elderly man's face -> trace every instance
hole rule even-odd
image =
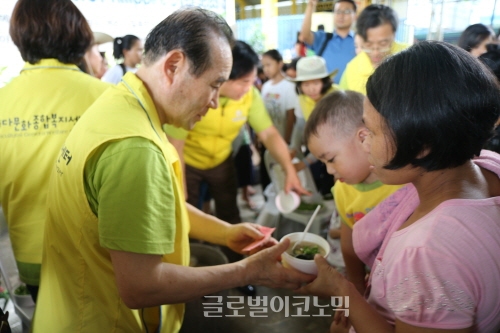
[[[181,83],[178,88],[175,108],[178,110],[172,110],[177,114],[174,124],[189,130],[193,127],[196,122],[201,120],[206,114],[210,108],[214,109],[218,107],[219,92],[222,84],[228,79],[232,65],[232,56],[231,49],[227,42],[221,38],[213,38],[212,48],[210,55],[212,62],[209,68],[197,78],[190,72],[191,64],[189,70],[187,70]]]

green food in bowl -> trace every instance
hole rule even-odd
[[[316,245],[312,246],[303,245],[296,247],[293,252],[293,256],[299,259],[308,260],[313,260],[315,255],[316,254],[320,253],[320,251],[319,246]]]
[[[22,285],[15,289],[14,294],[17,295],[30,295],[30,293],[26,286],[24,285]]]
[[[309,203],[302,201],[301,201],[297,209],[295,210],[302,211],[314,211],[319,204],[321,207],[321,209],[323,205],[322,204],[314,203]]]

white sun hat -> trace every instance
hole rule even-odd
[[[326,77],[333,77],[338,73],[338,69],[335,70],[329,73],[327,69],[326,63],[323,57],[317,56],[309,56],[298,59],[296,70],[297,76],[294,78],[287,77],[288,80],[296,82],[299,82],[317,79],[322,79]]]
[[[99,32],[95,32],[95,31],[93,32],[94,44],[98,45],[110,42],[113,42],[113,37],[105,33]]]

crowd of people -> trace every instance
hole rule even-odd
[[[247,295],[256,295],[256,286],[291,289],[299,293],[324,297],[349,297],[349,315],[337,311],[330,332],[498,332],[500,328],[500,304],[497,299],[500,268],[500,49],[493,29],[481,24],[470,25],[463,33],[457,45],[425,40],[410,46],[395,41],[398,21],[395,11],[386,5],[370,5],[360,10],[353,0],[336,0],[333,10],[334,32],[311,31],[312,18],[319,1],[309,0],[297,39],[312,53],[285,64],[279,50],[271,49],[259,56],[248,43],[236,39],[223,17],[197,6],[174,11],[151,30],[144,42],[132,34],[116,38],[94,31],[71,0],[18,0],[10,20],[10,34],[26,64],[19,75],[0,90],[0,196],[19,273],[36,304],[32,330],[37,332],[179,332],[184,314],[184,303],[194,298],[234,287]],[[340,244],[340,252],[326,258],[316,255],[317,277],[282,266],[279,257],[291,244],[270,238],[249,252],[243,249],[264,237],[259,225],[242,221],[237,203],[238,187],[252,210],[250,185],[254,182],[253,145],[258,147],[262,157],[267,149],[285,173],[284,192],[311,195],[297,173],[308,167],[322,195],[333,198],[336,209],[329,226],[328,240]],[[222,246],[231,263],[208,267],[189,267],[189,243],[195,239]],[[111,41],[117,65],[108,69],[98,46]],[[272,186],[262,164],[260,179],[262,187]],[[213,212],[204,205],[210,199],[216,204]]]

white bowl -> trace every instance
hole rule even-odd
[[[15,302],[18,306],[25,307],[30,307],[35,305],[32,299],[31,295],[21,295],[13,294],[13,299],[14,297]]]
[[[276,196],[275,201],[276,206],[279,212],[286,214],[290,213],[297,209],[300,204],[300,198],[298,194],[292,191],[290,191],[287,195],[284,191],[280,191]]]
[[[289,253],[296,242],[299,241],[303,234],[302,232],[298,232],[294,233],[291,233],[281,238],[280,242],[287,238],[290,239],[290,245],[288,249],[282,255],[282,260],[283,266],[296,269],[300,271],[308,274],[317,275],[317,267],[314,260],[299,259],[293,256]],[[314,245],[318,245],[321,250],[324,254],[325,259],[327,257],[330,251],[330,246],[328,242],[322,237],[318,235],[310,233],[306,233],[303,242],[313,243]]]

